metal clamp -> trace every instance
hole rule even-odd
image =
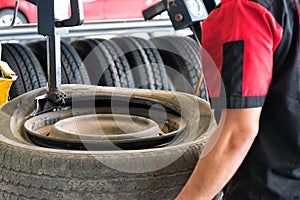
[[[83,5],[82,0],[71,0],[71,17],[68,19],[60,21],[56,21],[55,25],[57,26],[55,27],[68,27],[75,26],[83,24],[84,19],[83,12]]]

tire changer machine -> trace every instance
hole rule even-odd
[[[38,34],[45,36],[47,41],[47,58],[48,82],[47,93],[36,97],[35,100],[35,109],[30,116],[32,118],[41,114],[63,110],[68,97],[61,87],[61,35],[69,33],[67,27],[77,26],[83,24],[83,5],[82,0],[70,0],[71,15],[70,18],[60,20],[60,15],[68,16],[68,1],[54,0],[27,0],[37,6],[38,12]],[[210,0],[164,0],[143,11],[144,18],[148,20],[165,11],[167,11],[171,21],[175,30],[189,28],[193,31],[194,35],[200,45],[201,32],[200,21],[204,20],[216,5],[214,1]],[[1,97],[2,101],[1,103],[5,103],[9,95],[9,89],[11,84],[17,77],[15,73],[10,69],[8,65],[2,62],[0,63],[2,74],[2,78],[0,78]],[[201,73],[195,95],[197,95],[204,76]],[[16,15],[18,4],[18,0],[17,1],[15,12]],[[150,146],[152,145],[152,141],[149,142]],[[145,144],[149,144],[147,140]],[[61,147],[65,147],[64,143]],[[46,124],[50,122],[45,122]],[[67,145],[72,146],[72,144]]]

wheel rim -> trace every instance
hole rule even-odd
[[[111,113],[110,108],[107,102],[112,100],[107,96],[98,96],[95,100],[97,106],[95,114],[90,114],[88,108],[84,108],[76,109],[76,115],[70,107],[79,102],[74,102],[70,99],[67,100],[66,107],[59,111],[40,114],[25,121],[23,128],[30,141],[39,146],[59,149],[82,150],[113,150],[120,149],[132,150],[154,148],[162,147],[170,144],[175,137],[179,137],[186,127],[186,122],[178,112],[162,105],[167,113],[167,118],[163,121],[153,119],[145,112],[154,104],[158,103],[149,99],[131,98],[129,104],[134,110],[129,113],[125,110],[120,108],[118,113]],[[88,104],[84,100],[79,104],[84,105]],[[157,110],[155,115],[160,115],[159,110]],[[110,126],[105,125],[108,122]],[[122,101],[121,97],[118,101]]]
[[[13,16],[11,15],[5,15],[1,17],[0,18],[0,25],[8,26],[11,25],[13,18]],[[22,20],[18,17],[16,17],[15,24],[23,24]]]

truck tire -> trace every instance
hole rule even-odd
[[[102,86],[109,86],[120,87],[133,88],[135,87],[129,65],[126,58],[122,55],[121,51],[117,45],[113,41],[107,40],[102,42],[96,39],[83,39],[81,40],[77,40],[72,42],[71,44],[77,51],[84,62],[87,68],[88,73],[92,84]]]
[[[14,82],[10,90],[10,100],[18,96],[27,92],[47,85],[47,81],[44,73],[42,69],[40,64],[35,56],[30,50],[30,49],[25,46],[21,44],[13,43],[2,43],[2,60],[8,63],[8,64],[17,75],[18,79]]]
[[[139,88],[149,89],[164,90],[169,90],[168,79],[165,68],[164,69],[164,64],[160,55],[155,46],[149,41],[141,38],[135,37],[121,37],[111,39],[116,42],[120,47],[123,51],[129,63],[132,70],[134,79],[135,81],[135,85]]]
[[[90,83],[89,77],[87,73],[85,65],[76,51],[70,44],[65,41],[61,40],[61,80],[62,84],[85,84],[89,85]],[[34,53],[38,59],[46,75],[47,73],[47,56],[46,41],[37,41],[29,43],[27,45]]]
[[[211,120],[211,112],[209,104],[196,97],[186,94],[177,94],[173,92],[140,90],[121,88],[106,88],[93,86],[65,85],[61,88],[70,96],[80,97],[97,91],[102,94],[130,94],[134,97],[141,97],[154,99],[172,105],[177,102],[173,100],[182,98],[184,107],[183,117],[188,119],[188,132],[184,133],[187,137],[181,143],[158,148],[136,150],[94,151],[80,151],[55,149],[36,146],[25,139],[19,134],[22,122],[33,110],[35,97],[47,92],[45,88],[28,93],[11,101],[0,108],[0,125],[1,129],[0,142],[0,199],[57,199],[61,200],[68,199],[73,200],[92,199],[120,199],[124,200],[135,199],[174,199],[185,183],[193,170],[206,139]],[[188,138],[193,131],[200,133],[196,137]],[[197,111],[194,103],[199,104]]]
[[[181,74],[188,84],[183,83],[179,83],[176,81],[180,80],[176,74],[173,70],[167,69],[168,76],[170,76],[176,91],[186,92],[192,94],[194,94],[198,81],[202,69],[200,57],[201,50],[199,45],[192,39],[188,37],[176,36],[162,36],[160,37],[156,37],[149,39],[154,43],[161,55],[166,66],[170,67],[170,68],[175,70]],[[203,78],[198,96],[204,100],[208,101],[208,96],[206,86],[205,79]]]

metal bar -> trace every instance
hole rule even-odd
[[[60,90],[61,82],[61,55],[60,46],[61,48],[60,40],[60,36],[58,35],[50,35],[52,36],[47,36],[47,47],[48,49],[47,54],[47,58],[48,80],[48,84],[49,92],[56,91]]]
[[[65,35],[62,35],[62,38],[79,37],[93,36],[100,35],[122,35],[138,33],[143,33],[166,32],[173,31],[174,33],[174,28],[169,20],[154,20],[150,21],[138,20],[130,20],[128,21],[103,21],[89,22],[77,27],[68,27],[69,33]],[[6,41],[11,40],[24,41],[40,39],[45,38],[38,34],[36,24],[30,24],[28,25],[20,25],[16,26],[11,29],[7,30],[1,30],[0,35],[0,41]]]

